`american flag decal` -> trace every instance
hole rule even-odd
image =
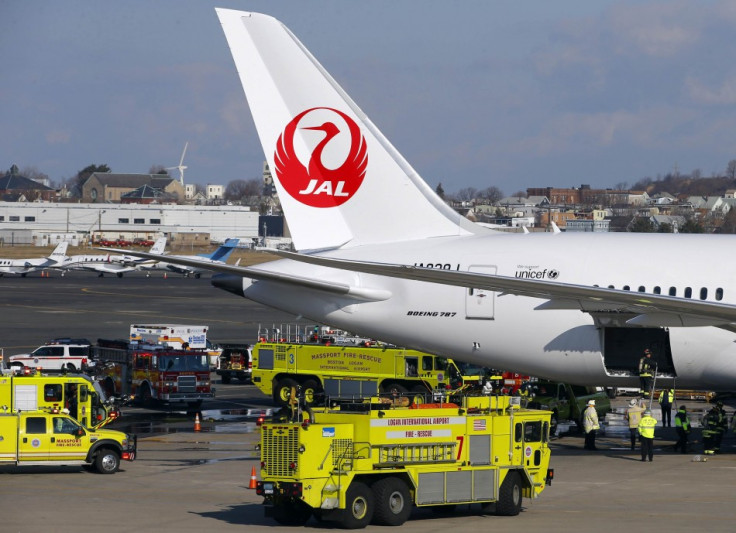
[[[476,431],[485,431],[486,429],[486,420],[484,419],[475,419],[473,422],[473,430]]]

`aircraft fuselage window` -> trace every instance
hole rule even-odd
[[[623,290],[628,291],[630,291],[630,286],[626,285],[624,285],[623,288]]]
[[[718,288],[717,290],[716,288],[716,294],[715,298],[717,301],[721,301],[723,298],[723,290],[722,288]]]
[[[702,300],[706,300],[707,298],[708,292],[707,288],[704,287],[700,289],[700,299]]]
[[[684,293],[684,297],[689,299],[690,298],[692,297],[692,288],[688,287],[686,287]]]
[[[638,291],[639,292],[646,292],[646,290],[644,286],[639,286]]]
[[[671,296],[675,296],[677,295],[677,291],[676,287],[670,287],[669,291],[669,295]]]
[[[661,294],[661,288],[659,286],[655,286],[653,290],[653,293],[656,294]]]

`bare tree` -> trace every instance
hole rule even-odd
[[[474,200],[477,196],[478,191],[472,187],[468,187],[459,190],[456,195],[458,200],[463,201],[470,201]]]
[[[503,198],[503,192],[499,188],[494,186],[491,186],[478,192],[478,196],[482,199],[489,204],[493,204],[497,202]]]
[[[736,160],[730,160],[727,166],[726,172],[726,176],[730,179],[736,179]]]
[[[236,202],[248,205],[261,196],[263,186],[261,180],[257,179],[253,179],[249,180],[234,180],[228,183],[224,193],[224,197],[227,201]]]
[[[163,165],[155,164],[157,165],[152,165],[149,170],[149,174],[154,174],[169,175],[168,171]]]

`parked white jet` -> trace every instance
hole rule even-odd
[[[164,255],[166,261],[147,261],[138,265],[139,270],[145,270],[150,277],[150,271],[159,271],[180,273],[187,277],[191,275],[196,278],[200,278],[202,273],[212,269],[208,266],[212,264],[225,263],[238,245],[239,239],[228,239],[210,254],[186,255]],[[195,261],[198,266],[187,266],[169,261],[171,259],[175,260],[182,259],[189,259]]]
[[[112,274],[122,278],[124,274],[138,270],[139,267],[152,261],[135,257],[127,254],[121,255],[99,254],[81,254],[67,257],[65,261],[55,266],[55,268],[62,270],[62,277],[67,270],[80,270],[97,272],[99,277],[103,277],[106,274]],[[155,241],[148,253],[155,255],[161,255],[165,249],[167,237],[161,237]]]
[[[719,390],[736,389],[736,277],[734,273],[734,237],[684,234],[497,233],[470,223],[445,205],[289,30],[271,16],[217,8],[259,134],[298,253],[257,267],[215,266],[211,269],[230,274],[213,278],[214,285],[267,305],[367,336],[483,365],[582,384],[629,387],[638,385],[637,364],[645,348],[651,349],[658,367],[658,385]]]
[[[29,273],[47,269],[61,262],[65,259],[66,253],[68,246],[68,242],[60,242],[49,256],[40,258],[18,259],[0,259],[0,277],[6,274],[12,274],[24,277]]]

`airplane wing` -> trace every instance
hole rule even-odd
[[[575,309],[591,313],[626,313],[635,315],[625,322],[630,325],[643,326],[715,326],[734,331],[732,324],[736,323],[736,306],[714,302],[605,288],[546,281],[513,278],[505,276],[468,272],[431,269],[406,265],[368,262],[338,259],[273,250],[274,254],[293,260],[321,266],[383,276],[498,292],[504,295],[516,295],[538,298],[546,301],[537,306],[538,310],[561,309]]]
[[[198,259],[172,256],[166,256],[166,261],[178,265],[200,268],[203,264],[210,270],[225,274],[229,274],[250,279],[277,282],[324,291],[330,293],[348,296],[365,301],[379,301],[388,299],[391,295],[390,291],[378,288],[358,287],[346,284],[316,279],[283,274],[275,272],[265,271],[256,267],[244,267],[217,262],[213,263],[204,263]],[[129,251],[128,254],[146,259],[161,259],[158,255],[136,251]],[[119,252],[119,250],[106,248],[99,249],[111,252]]]
[[[431,269],[406,265],[369,262],[340,259],[275,250],[269,250],[276,255],[288,259],[325,267],[403,279],[498,292],[502,295],[526,296],[545,300],[535,309],[542,310],[578,310],[590,313],[630,315],[625,322],[632,326],[690,327],[703,326],[715,326],[736,332],[736,306],[710,301],[705,301],[598,287],[518,278],[479,273]],[[210,270],[258,280],[265,280],[289,284],[351,296],[368,301],[377,301],[390,298],[391,292],[379,287],[361,287],[265,271],[254,267],[245,267],[223,264],[207,264]],[[166,259],[177,264],[198,267],[202,263],[191,258],[171,258]],[[143,252],[128,252],[139,257],[154,258]]]

